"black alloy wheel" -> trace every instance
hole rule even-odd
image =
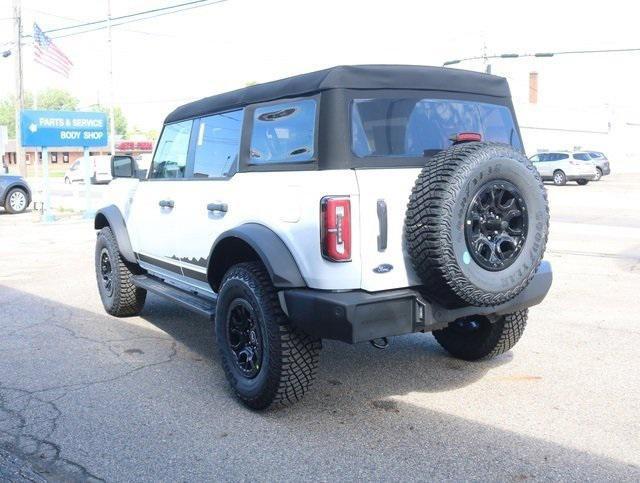
[[[231,302],[228,312],[226,323],[226,330],[227,342],[233,356],[232,360],[237,369],[242,373],[244,377],[253,378],[257,376],[262,366],[263,352],[263,338],[260,327],[257,321],[257,315],[249,302],[243,299],[237,298]]]
[[[510,266],[517,258],[521,250],[527,235],[528,225],[528,218],[527,209],[523,197],[515,185],[505,180],[493,180],[481,186],[472,200],[467,211],[465,226],[465,239],[470,254],[474,261],[483,268],[490,271],[500,271]]]
[[[109,253],[106,247],[102,249],[100,256],[100,271],[102,282],[104,289],[105,293],[108,297],[112,297],[114,292],[114,277],[113,268],[109,254]]]

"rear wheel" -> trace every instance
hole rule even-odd
[[[95,265],[98,288],[104,308],[109,314],[119,317],[138,315],[143,308],[146,298],[146,290],[137,287],[131,282],[131,277],[137,270],[125,261],[120,254],[117,242],[110,228],[106,227],[99,231],[97,238],[95,254]]]
[[[216,308],[216,337],[226,375],[235,393],[244,404],[253,409],[264,409],[273,404],[287,405],[300,400],[312,384],[318,364],[321,341],[292,327],[280,306],[277,293],[264,267],[258,261],[238,264],[230,268],[222,281]]]
[[[26,193],[23,189],[17,188],[12,188],[7,194],[5,201],[5,209],[9,212],[13,214],[21,213],[25,211],[27,207],[28,203],[28,198]]]
[[[583,186],[583,185],[587,185],[589,181],[585,179],[579,179],[578,181],[577,179],[577,184]]]
[[[564,172],[560,170],[558,170],[554,172],[553,176],[553,180],[554,184],[558,186],[562,186],[566,184],[567,180],[566,181],[566,176]]]
[[[525,329],[528,313],[524,310],[503,316],[492,322],[486,316],[472,316],[457,320],[444,329],[434,331],[433,335],[440,345],[452,355],[457,358],[470,361],[492,358],[508,351],[517,343]]]

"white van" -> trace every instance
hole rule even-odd
[[[90,176],[91,184],[108,184],[113,179],[111,173],[111,155],[98,155],[96,156],[89,156],[90,166]],[[83,182],[85,177],[84,169],[82,162],[84,158],[80,158],[73,163],[67,170],[64,178],[65,184],[71,184],[75,182]]]

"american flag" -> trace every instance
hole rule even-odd
[[[53,42],[41,29],[38,25],[34,23],[34,53],[35,61],[54,71],[59,73],[66,77],[69,77],[70,70],[73,65],[69,59]]]

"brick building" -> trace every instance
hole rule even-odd
[[[83,148],[67,147],[61,148],[51,147],[49,150],[49,172],[64,172],[72,164],[83,156]],[[116,153],[121,154],[138,155],[144,153],[151,153],[153,150],[153,141],[145,140],[121,140],[116,143]],[[15,148],[15,140],[9,140],[5,146],[5,153],[2,159],[2,165],[7,167],[10,173],[16,174],[19,172]],[[36,172],[36,167],[34,163],[37,156],[38,162],[38,171],[42,167],[42,154],[40,149],[30,148],[24,148],[23,152],[26,160],[28,176],[33,176]],[[109,154],[109,147],[102,148],[94,148],[90,150],[90,155],[94,155]]]

